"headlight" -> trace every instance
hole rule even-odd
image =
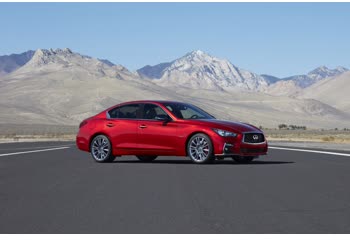
[[[219,135],[225,137],[235,137],[238,135],[235,133],[219,129],[211,129]]]

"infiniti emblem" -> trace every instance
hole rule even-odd
[[[259,136],[258,138],[258,135],[253,135],[253,139],[256,140],[258,140]]]

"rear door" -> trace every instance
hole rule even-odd
[[[140,116],[140,104],[127,104],[115,108],[109,111],[107,115],[106,128],[108,128],[109,135],[110,135],[113,147],[115,153],[121,155],[134,154],[138,147],[138,136],[138,119]]]
[[[139,135],[139,143],[140,155],[144,154],[165,155],[174,155],[179,144],[177,133],[177,123],[171,119],[171,118],[160,106],[153,104],[144,104],[142,108],[142,116],[138,123],[140,128],[138,129]],[[165,119],[169,119],[171,121],[165,121]]]

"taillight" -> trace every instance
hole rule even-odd
[[[80,123],[79,128],[80,128],[87,124],[89,122],[86,120],[84,120]]]

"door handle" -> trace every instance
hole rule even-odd
[[[107,123],[106,126],[109,127],[114,127],[116,125],[113,123]]]
[[[145,125],[140,125],[139,128],[142,129],[147,128],[147,126]]]

